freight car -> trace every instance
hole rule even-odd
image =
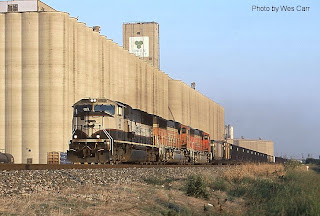
[[[288,162],[288,159],[287,159],[280,157],[275,157],[275,163],[280,163],[284,164],[284,163]]]
[[[230,161],[235,160],[239,161],[268,162],[267,155],[239,147],[234,146],[225,142],[216,142],[210,139],[210,134],[183,124],[171,120],[167,120],[155,115],[152,115],[140,110],[134,109],[128,105],[107,99],[102,98],[100,99],[83,99],[74,104],[72,139],[69,145],[68,156],[68,160],[74,163],[134,163],[138,162],[153,163],[199,164],[211,163],[215,161]]]
[[[0,163],[6,163],[13,164],[14,162],[14,157],[10,154],[8,154],[0,153]]]

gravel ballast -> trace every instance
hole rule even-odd
[[[182,179],[186,178],[190,175],[204,173],[216,174],[224,168],[220,167],[178,167],[172,168],[121,168],[99,169],[87,169],[83,170],[79,169],[57,170],[33,170],[11,171],[0,171],[0,196],[28,195],[29,194],[48,192],[52,191],[57,192],[79,187],[80,186],[109,187],[114,184],[121,185],[129,185],[136,182],[143,183],[145,179],[152,178],[167,178]]]

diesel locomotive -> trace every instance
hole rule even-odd
[[[68,160],[74,163],[164,163],[187,164],[198,164],[217,163],[225,161],[235,161],[269,162],[271,156],[229,144],[224,141],[215,141],[210,139],[210,134],[183,124],[171,120],[167,120],[162,118],[131,107],[129,105],[103,98],[97,99],[88,98],[90,99],[83,99],[74,104],[73,109],[73,122],[72,139],[69,145],[68,156]]]

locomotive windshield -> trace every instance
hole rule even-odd
[[[96,113],[97,112],[105,112],[110,114],[113,115],[115,114],[115,106],[113,105],[95,105],[94,109]]]
[[[92,110],[92,105],[77,105],[76,107],[75,105],[74,114],[77,114],[81,112],[91,112]]]

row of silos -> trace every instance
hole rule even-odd
[[[67,150],[72,128],[72,105],[78,100],[88,97],[94,98],[103,97],[122,102],[136,108],[167,119],[174,115],[175,120],[213,134],[217,137],[220,132],[223,138],[224,119],[223,108],[180,81],[174,81],[165,73],[138,58],[107,38],[63,12],[27,12],[23,13],[0,13],[0,100],[5,103],[0,103],[0,149],[4,149],[9,153],[13,154],[17,163],[26,163],[29,158],[34,163],[47,163],[47,152]]]

